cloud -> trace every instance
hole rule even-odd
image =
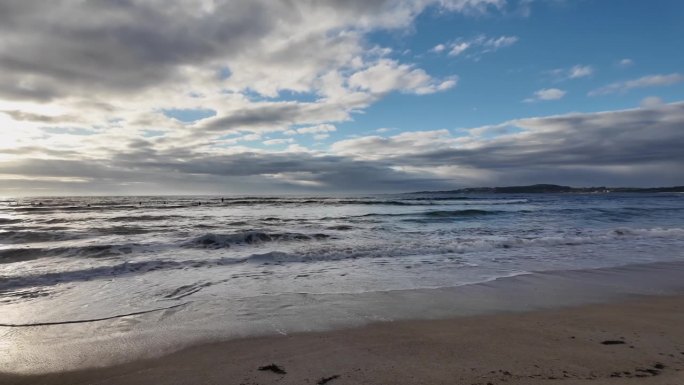
[[[472,135],[465,137],[452,137],[443,132],[408,133],[386,138],[371,136],[352,139],[337,143],[333,148],[338,152],[354,158],[389,162],[400,168],[426,173],[440,173],[444,177],[466,184],[509,184],[546,182],[579,185],[673,185],[683,183],[684,153],[680,150],[684,144],[684,133],[680,128],[684,121],[684,102],[651,108],[584,114],[575,114],[508,121],[499,125],[469,130]],[[415,135],[424,139],[418,149],[406,138]],[[493,130],[505,133],[492,137],[488,136]]]
[[[336,131],[336,127],[332,125],[328,124],[324,124],[322,125],[314,126],[301,128],[297,129],[297,132],[303,134],[309,133],[310,134],[321,133],[325,133],[332,132]]]
[[[331,124],[320,124],[320,125],[304,127],[295,129],[290,129],[284,132],[285,135],[308,134],[312,135],[315,140],[322,140],[328,138],[332,132],[334,132],[337,130],[335,126]]]
[[[300,134],[321,134],[328,133],[336,131],[336,126],[329,124],[321,124],[321,125],[298,128],[295,131]]]
[[[417,17],[429,9],[442,13],[455,12],[472,15],[506,11],[505,0],[322,0],[318,1],[224,0],[124,0],[101,1],[55,0],[45,4],[32,1],[7,0],[0,3],[0,192],[11,195],[69,193],[129,194],[181,193],[279,191],[391,191],[434,188],[508,180],[525,181],[547,177],[585,181],[603,176],[619,180],[633,179],[645,184],[675,180],[682,163],[669,146],[681,145],[681,134],[671,126],[682,122],[679,105],[658,105],[649,102],[640,110],[519,120],[469,130],[469,135],[459,137],[447,130],[417,131],[388,136],[382,129],[370,136],[338,141],[327,148],[315,142],[309,149],[296,141],[307,134],[307,141],[323,139],[388,94],[426,95],[456,88],[458,76],[432,74],[412,58],[371,41],[377,32],[410,32]],[[516,35],[481,36],[444,43],[435,52],[474,59],[518,43]],[[552,88],[534,93],[539,100],[554,99]],[[591,163],[590,150],[599,153]],[[644,145],[636,149],[639,134]],[[626,81],[622,88],[637,87]],[[657,174],[646,168],[659,166]],[[626,127],[624,133],[610,127]]]
[[[448,50],[447,55],[454,57],[459,56],[467,52],[470,53],[467,57],[473,59],[478,59],[484,54],[494,52],[502,48],[511,46],[520,40],[517,36],[508,36],[504,35],[497,37],[488,37],[485,35],[479,35],[470,39],[461,38],[448,43],[439,44],[431,49],[432,52],[440,53]]]
[[[589,92],[588,95],[593,96],[604,95],[616,93],[624,93],[637,88],[641,88],[665,86],[673,85],[684,81],[684,75],[677,73],[671,73],[673,74],[661,75],[663,74],[645,76],[637,79],[630,80],[613,83]]]
[[[553,100],[558,100],[564,97],[567,92],[563,90],[556,88],[551,88],[547,89],[541,89],[533,93],[533,97],[525,99],[524,102],[548,101]]]
[[[619,60],[616,64],[617,66],[621,68],[625,68],[630,67],[634,65],[634,61],[633,60],[628,58],[626,58]]]
[[[86,141],[61,139],[53,142],[89,153],[122,148],[130,141],[153,134],[158,138],[151,144],[164,149],[178,144],[201,146],[203,151],[218,151],[217,144],[227,145],[235,141],[221,136],[236,133],[262,133],[347,121],[392,91],[422,96],[456,87],[457,76],[435,77],[414,63],[388,58],[393,52],[387,47],[371,45],[367,35],[379,30],[403,30],[411,28],[415,18],[429,8],[443,12],[481,14],[502,9],[503,0],[405,0],[341,1],[333,0],[291,2],[263,0],[145,0],[105,1],[55,0],[44,6],[12,0],[0,4],[0,111],[0,133],[6,142],[20,146],[52,140],[41,127],[71,127],[98,132]]]
[[[290,138],[288,139],[272,139],[264,141],[263,144],[268,146],[277,145],[290,144],[294,143],[294,140]]]
[[[394,60],[386,59],[382,59],[372,66],[361,71],[357,72],[350,76],[349,81],[350,86],[355,89],[368,91],[374,94],[384,94],[394,90],[398,90],[405,93],[427,94],[446,90],[455,86],[458,78],[454,77],[442,80],[435,80],[422,69],[415,68],[411,65],[401,64]]]
[[[652,108],[661,106],[665,105],[665,103],[661,98],[653,96],[652,96],[644,98],[641,102],[640,105],[645,108]]]
[[[294,124],[316,124],[329,121],[340,121],[349,119],[349,111],[338,105],[318,102],[307,103],[291,102],[262,102],[258,103],[251,103],[241,109],[226,111],[219,117],[204,119],[200,124],[195,126],[195,131],[225,132],[236,131],[275,131],[282,130]]]
[[[498,38],[494,38],[486,40],[482,43],[483,46],[489,48],[493,50],[497,50],[503,47],[507,47],[512,45],[516,43],[519,39],[518,37],[514,36],[501,36]]]
[[[468,129],[466,136],[456,136],[448,130],[406,132],[387,137],[375,135],[334,142],[329,152],[313,152],[296,145],[281,152],[233,148],[233,153],[202,151],[195,147],[155,148],[151,139],[139,140],[122,150],[102,152],[88,156],[78,152],[56,151],[41,147],[0,149],[0,154],[19,153],[25,155],[11,160],[0,160],[3,192],[76,191],[95,193],[156,193],[172,191],[191,193],[219,191],[229,185],[233,192],[276,191],[398,191],[446,188],[460,186],[514,184],[547,182],[576,185],[669,185],[682,184],[684,133],[680,128],[684,123],[684,102],[629,110],[530,118],[507,121],[497,125]]]
[[[443,44],[439,44],[437,45],[431,49],[432,52],[439,53],[445,50],[446,48],[447,47]]]
[[[339,141],[335,143],[331,146],[331,151],[338,154],[347,155],[361,156],[367,159],[377,159],[399,153],[420,153],[434,149],[437,143],[441,146],[448,145],[453,142],[448,130],[432,130],[430,131],[406,132],[393,136],[389,138],[381,136],[369,136]],[[365,150],[371,148],[376,152],[366,152]]]
[[[0,112],[10,116],[13,120],[18,121],[27,121],[45,123],[56,124],[70,122],[79,120],[75,116],[55,115],[48,115],[17,110],[6,110]]]
[[[452,44],[451,49],[448,54],[450,55],[448,56],[457,56],[466,51],[471,45],[471,43],[465,42],[462,42],[458,43]]]
[[[594,74],[595,70],[592,66],[588,65],[582,65],[578,64],[573,66],[569,68],[559,68],[546,72],[557,81],[561,81],[573,79],[577,79],[590,76]]]
[[[486,0],[482,1],[472,0],[440,0],[439,3],[443,8],[452,11],[456,11],[468,14],[483,14],[492,9],[501,10],[506,6],[507,2],[504,0]]]
[[[306,1],[294,3],[279,1],[257,0],[210,1],[198,0],[181,1],[141,0],[84,2],[77,0],[55,0],[45,7],[38,7],[22,1],[3,2],[0,31],[3,35],[3,43],[0,47],[0,94],[8,97],[47,100],[62,96],[98,92],[122,94],[152,87],[168,81],[195,80],[198,72],[217,73],[225,67],[229,68],[228,86],[236,89],[251,88],[263,94],[272,95],[283,89],[302,91],[310,89],[322,69],[344,65],[363,52],[363,33],[377,29],[395,29],[409,26],[417,15],[431,5],[452,12],[485,12],[489,7],[502,5],[503,1],[479,0],[457,1],[381,1]],[[288,71],[287,77],[277,75]]]
[[[573,79],[585,77],[592,75],[594,72],[594,70],[591,66],[587,66],[577,65],[572,67],[569,71],[569,73],[568,78]]]

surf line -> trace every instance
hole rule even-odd
[[[73,324],[88,323],[108,320],[113,319],[150,313],[161,311],[168,310],[184,306],[190,303],[190,302],[183,303],[167,307],[153,309],[123,314],[116,315],[100,318],[89,319],[79,320],[73,320],[50,322],[45,322],[22,324],[10,324],[0,323],[0,327],[14,328],[27,327],[52,326],[58,325]]]

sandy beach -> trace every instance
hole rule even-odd
[[[453,318],[441,320],[400,321],[373,324],[359,328],[271,337],[248,338],[192,347],[160,358],[136,361],[116,366],[33,376],[0,376],[0,383],[7,384],[333,384],[545,384],[553,383],[574,384],[649,384],[678,385],[684,382],[684,296],[644,297],[607,304],[586,305],[562,309]]]

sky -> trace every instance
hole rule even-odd
[[[0,5],[0,196],[77,195],[368,193],[547,183],[580,186],[684,186],[684,2],[679,0],[635,1],[601,0],[169,0],[1,0]]]

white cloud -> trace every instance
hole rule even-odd
[[[593,74],[594,73],[594,69],[590,66],[575,65],[569,70],[569,74],[568,77],[572,79],[580,78],[589,76]]]
[[[664,75],[660,74],[656,75],[650,75],[635,79],[613,83],[589,92],[588,95],[591,96],[603,95],[615,93],[624,93],[632,89],[641,88],[665,86],[673,85],[684,81],[684,75],[676,73]]]
[[[439,44],[437,45],[430,50],[433,52],[440,53],[446,49],[446,46],[443,44]]]
[[[457,137],[446,131],[409,132],[390,137],[368,136],[336,142],[331,149],[336,153],[357,159],[392,164],[394,169],[435,176],[462,183],[492,185],[547,183],[593,185],[598,182],[607,185],[672,185],[681,183],[684,154],[681,149],[684,144],[684,132],[680,129],[684,121],[684,102],[636,109],[583,114],[573,114],[512,120],[497,125],[469,129],[467,136]]]
[[[386,46],[372,46],[368,35],[379,30],[410,31],[417,16],[431,6],[442,12],[480,14],[505,8],[505,0],[296,1],[248,0],[215,1],[197,0],[147,0],[99,1],[51,0],[48,13],[44,4],[30,1],[5,1],[0,16],[0,174],[13,176],[0,180],[0,191],[76,193],[80,190],[63,190],[75,182],[102,193],[131,193],[130,186],[148,186],[151,193],[178,191],[193,185],[197,193],[212,185],[249,185],[260,191],[278,181],[309,186],[329,186],[334,190],[354,180],[357,188],[404,189],[408,180],[454,177],[457,169],[475,168],[486,174],[511,160],[523,161],[505,149],[517,150],[522,142],[498,150],[486,146],[486,140],[475,136],[455,138],[446,130],[412,132],[386,137],[379,135],[334,143],[332,152],[314,151],[298,144],[296,135],[311,135],[314,140],[325,140],[338,123],[350,120],[389,93],[429,94],[456,87],[458,77],[437,77]],[[666,120],[681,122],[671,107],[665,106],[620,119],[597,115],[568,118],[539,118],[554,135],[544,136],[538,131],[529,136],[553,148],[557,141],[575,140],[575,148],[594,144],[567,137],[555,124],[609,131],[614,123],[651,122],[648,127],[668,128],[648,136],[634,124],[628,126],[643,141],[660,140],[654,146],[682,144]],[[474,58],[518,43],[517,36],[480,36],[442,44],[437,51],[446,56],[460,44],[459,57]],[[185,124],[163,115],[166,110],[216,110],[216,116]],[[484,150],[454,162],[435,152],[471,148]],[[624,89],[673,81],[672,75],[657,75],[668,78],[621,84]],[[621,156],[627,159],[636,142],[628,142]],[[284,151],[265,150],[263,146],[288,145]],[[535,120],[525,120],[519,127],[527,132]],[[548,90],[535,96],[547,100],[555,98]],[[268,139],[274,131],[294,137]],[[481,130],[491,133],[506,129],[495,127]],[[363,157],[378,157],[379,161],[363,161]],[[543,154],[543,145],[533,149]],[[526,164],[535,164],[531,156]]]
[[[620,60],[616,63],[618,67],[625,68],[630,67],[635,64],[633,60],[628,58],[625,58]]]
[[[665,103],[661,98],[654,96],[643,98],[639,106],[646,108],[654,108],[658,107],[666,105],[665,104]]]
[[[422,95],[455,87],[457,77],[435,78],[414,63],[386,59],[393,50],[382,46],[369,46],[367,35],[377,30],[409,29],[417,16],[430,6],[442,12],[483,13],[501,8],[503,0],[436,0],[283,2],[266,0],[207,1],[203,0],[135,0],[104,2],[53,0],[49,12],[35,3],[17,1],[1,6],[2,43],[0,47],[0,111],[0,138],[16,147],[45,147],[45,154],[58,150],[74,151],[85,157],[109,156],[141,142],[159,151],[183,146],[190,153],[231,151],[230,146],[249,137],[225,136],[258,134],[346,121],[380,99],[384,94],[397,91]],[[185,124],[164,115],[163,110],[194,110],[214,110],[216,116]],[[388,67],[390,74],[378,81],[362,78]],[[51,134],[49,130],[68,125],[69,129]],[[93,130],[89,137],[74,134]]]
[[[300,128],[296,129],[296,132],[300,134],[317,134],[335,132],[337,128],[333,125],[329,124],[322,124],[320,125],[312,126]]]
[[[576,79],[590,76],[595,73],[595,69],[589,65],[584,65],[578,64],[568,68],[558,68],[545,72],[557,81],[563,81],[571,79]]]
[[[277,145],[290,144],[294,143],[294,141],[291,137],[287,139],[272,139],[264,141],[263,144],[268,146]]]
[[[236,146],[217,153],[180,146],[160,150],[141,139],[124,150],[86,157],[76,151],[51,150],[49,159],[36,157],[50,149],[39,147],[0,147],[0,154],[25,154],[20,158],[0,161],[0,175],[5,175],[0,190],[12,194],[19,190],[26,194],[62,192],[117,193],[154,193],[177,191],[199,193],[230,185],[240,192],[269,191],[303,191],[290,188],[314,188],[318,191],[396,191],[440,189],[450,185],[499,185],[545,183],[572,185],[676,185],[682,182],[684,134],[684,102],[649,108],[528,118],[509,121],[496,125],[459,130],[460,137],[447,130],[408,132],[387,137],[376,135],[344,140],[333,144],[330,152],[316,152],[294,143],[282,152]]]
[[[401,64],[395,60],[387,59],[381,59],[372,66],[357,72],[350,76],[349,80],[349,84],[353,89],[372,92],[372,94],[384,94],[396,90],[406,93],[423,94],[427,94],[445,90],[454,87],[457,82],[457,78],[453,77],[441,80],[434,79],[423,70],[407,64]]]
[[[461,42],[459,43],[453,44],[450,51],[449,52],[449,56],[457,56],[464,52],[464,51],[470,47],[470,43],[466,42]]]
[[[493,9],[500,10],[504,8],[506,4],[506,0],[439,0],[439,4],[445,9],[452,11],[456,11],[468,14],[482,14],[493,8]]]
[[[474,59],[478,59],[482,54],[494,52],[502,48],[511,46],[520,40],[517,36],[508,36],[504,35],[497,37],[488,37],[485,35],[479,35],[470,39],[457,39],[454,41],[447,43],[438,45],[431,50],[434,52],[442,52],[448,49],[448,56],[458,56],[464,54],[466,51],[471,53],[467,57]],[[439,50],[435,49],[439,46]]]
[[[533,97],[523,100],[526,102],[545,101],[554,100],[558,100],[564,97],[567,92],[563,90],[556,88],[550,88],[548,89],[541,89],[534,92]]]
[[[332,153],[334,153],[366,159],[377,159],[398,154],[404,154],[417,153],[434,150],[445,147],[448,147],[455,143],[448,129],[425,131],[405,132],[389,137],[385,137],[376,135],[357,138],[348,139],[336,142],[331,146]]]
[[[520,39],[515,36],[502,36],[498,38],[492,38],[484,41],[483,45],[490,48],[494,50],[498,50],[499,48],[506,47],[510,46],[516,43]]]

